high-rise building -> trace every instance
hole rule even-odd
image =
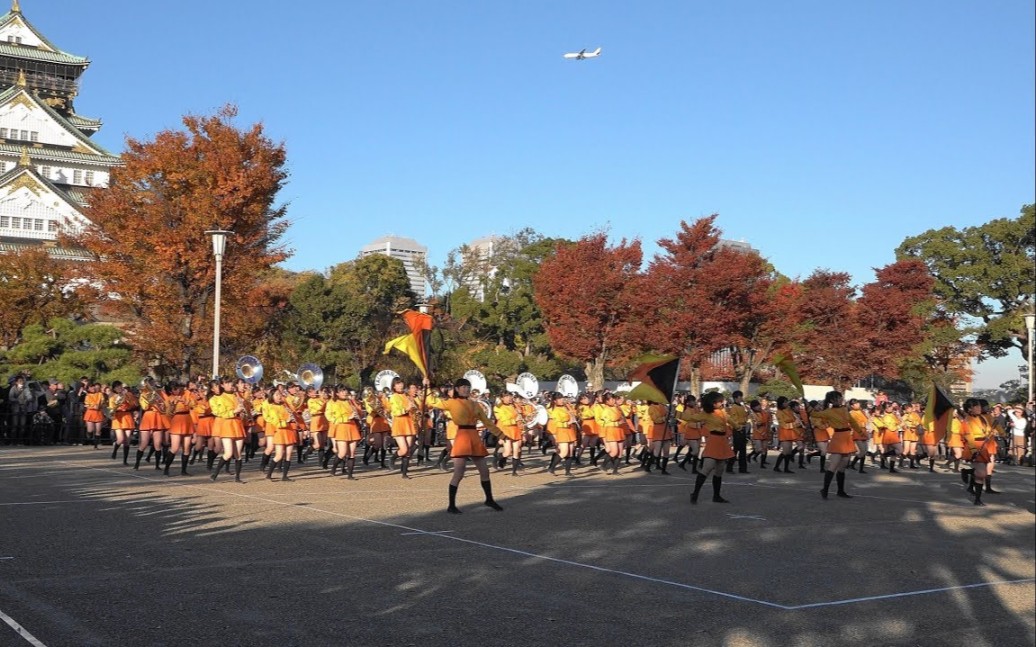
[[[44,37],[23,15],[18,0],[14,0],[10,11],[0,17],[0,173],[0,252],[43,244],[51,246],[53,255],[76,255],[53,247],[59,232],[68,229],[74,230],[88,223],[83,214],[90,191],[107,186],[110,169],[120,163],[120,159],[89,139],[101,128],[101,120],[77,115],[73,103],[79,91],[78,80],[89,64],[89,59],[62,51]]]
[[[462,281],[472,296],[479,301],[484,301],[487,284],[496,276],[497,268],[493,263],[493,256],[498,250],[498,246],[501,239],[499,236],[492,235],[476,239],[466,245],[469,257],[463,259],[465,264],[473,266],[473,271]]]
[[[427,257],[427,248],[412,239],[390,235],[375,240],[362,248],[360,252],[360,258],[373,254],[382,254],[402,261],[406,270],[413,291],[419,300],[426,296],[427,279],[422,271]]]

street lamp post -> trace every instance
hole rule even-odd
[[[1034,363],[1033,359],[1034,345],[1034,332],[1036,332],[1036,314],[1029,314],[1024,316],[1027,331],[1028,353],[1028,395],[1027,402],[1032,402],[1034,395]]]
[[[214,317],[213,355],[212,368],[212,378],[216,379],[219,375],[220,326],[221,306],[221,286],[222,260],[226,243],[226,237],[234,232],[225,230],[209,230],[204,233],[211,237],[212,241],[216,267],[215,272],[215,294]]]

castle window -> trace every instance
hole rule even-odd
[[[0,216],[0,229],[6,228],[10,228],[10,218],[7,216]]]
[[[19,217],[11,217],[11,228],[14,229],[20,229],[21,227],[21,218]]]
[[[85,178],[86,184],[92,186],[94,183],[94,171],[87,170],[85,174]]]
[[[41,166],[40,172],[43,177],[47,179],[50,179],[52,172],[52,168],[48,166]]]
[[[41,219],[34,219],[34,231],[42,232],[44,229],[44,221]]]
[[[0,128],[0,138],[5,139],[9,138],[8,137],[8,129],[6,128]]]
[[[29,138],[29,131],[24,130],[20,130],[20,139],[23,140],[28,140]]]
[[[30,232],[33,228],[33,219],[29,218],[22,218],[22,229]]]
[[[30,141],[33,142],[38,142],[39,138],[39,132],[37,131],[31,131],[30,134]]]
[[[73,184],[77,185],[82,184],[83,180],[83,171],[78,169],[73,171]]]
[[[58,227],[57,222],[53,220],[49,220],[47,224],[48,224],[48,232],[52,233],[56,233],[58,231]]]

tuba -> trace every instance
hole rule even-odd
[[[531,373],[525,372],[517,376],[516,381],[517,392],[524,397],[528,399],[535,398],[539,393],[539,384],[537,378]]]
[[[246,355],[240,358],[236,364],[236,375],[248,384],[256,384],[263,378],[263,364],[255,357]]]

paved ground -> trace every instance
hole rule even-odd
[[[149,466],[137,473],[108,458],[108,451],[73,447],[2,450],[0,461],[0,646],[301,645],[939,645],[1036,645],[1036,591],[1034,587],[1036,488],[1033,469],[1005,467],[994,482],[1005,494],[987,497],[988,507],[972,507],[956,474],[917,472],[849,474],[850,500],[820,500],[818,467],[789,476],[764,470],[726,478],[723,494],[733,503],[688,505],[690,475],[678,470],[670,478],[633,470],[614,478],[583,467],[573,479],[548,477],[537,458],[519,479],[498,472],[493,479],[502,514],[482,506],[477,476],[471,472],[461,487],[462,516],[443,513],[448,475],[416,468],[410,481],[379,471],[359,472],[355,483],[331,478],[311,464],[293,470],[294,483],[263,481],[255,463],[246,466],[246,483],[210,482],[198,465],[191,477],[162,477]]]

